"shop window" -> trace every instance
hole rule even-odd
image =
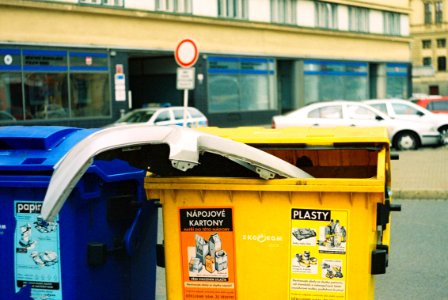
[[[337,8],[338,8],[337,4],[330,3],[324,2],[319,2],[319,1],[315,3],[316,17],[316,23],[317,27],[329,29],[337,29],[338,27]]]
[[[304,61],[305,103],[338,99],[355,100],[368,99],[368,64],[363,62],[322,61],[317,60]]]
[[[218,0],[218,16],[221,17],[228,18],[243,19],[247,19],[248,17],[248,1],[246,0]]]
[[[108,115],[109,113],[109,104],[104,99],[109,99],[108,78],[108,74],[99,74],[77,73],[75,74],[71,74],[71,86],[72,100],[71,104],[73,117],[88,117]]]
[[[350,31],[359,32],[368,32],[369,30],[369,10],[365,8],[353,7],[349,7],[349,27]]]
[[[67,74],[63,73],[57,73],[27,72],[24,74],[25,106],[25,114],[26,118],[35,119],[62,119],[69,116],[68,98],[67,89]]]
[[[444,56],[439,56],[437,59],[437,70],[440,71],[446,71],[446,57]]]
[[[213,113],[230,112],[272,110],[277,109],[274,88],[275,71],[273,59],[255,58],[212,57],[208,57],[208,75],[209,111]]]
[[[0,121],[6,121],[9,114],[11,120],[21,121],[26,120],[43,120],[64,119],[75,117],[110,116],[110,91],[108,57],[107,53],[93,53],[71,52],[64,50],[20,49],[0,49],[0,56],[4,57],[0,64]]]
[[[386,64],[386,98],[397,98],[406,99],[408,96],[408,81],[409,73],[408,69],[409,69],[407,64],[394,63]]]
[[[431,40],[422,40],[422,48],[425,49],[430,49],[431,47]]]
[[[292,24],[296,25],[297,21],[297,0],[271,0],[271,20],[273,23]]]
[[[71,117],[87,117],[104,116],[110,114],[110,96],[107,54],[104,53],[70,52],[70,73]]]
[[[19,120],[23,120],[25,118],[24,113],[24,109],[22,103],[23,96],[22,95],[22,78],[20,73],[4,72],[0,72],[0,122]]]

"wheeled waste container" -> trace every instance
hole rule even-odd
[[[273,155],[305,171],[311,177],[275,179],[243,178],[236,173],[214,177],[198,173],[193,176],[171,176],[152,174],[144,180],[148,199],[162,202],[167,291],[168,299],[326,299],[374,299],[374,275],[385,273],[390,245],[390,211],[399,210],[399,206],[392,205],[390,195],[391,185],[389,140],[385,129],[334,128],[330,129],[312,128],[292,128],[280,130],[257,128],[244,128],[230,129],[206,128],[201,131],[242,142]],[[226,169],[225,162],[219,168]]]
[[[42,205],[41,213],[44,220],[51,222],[65,205],[71,186],[76,183],[94,159],[117,158],[148,172],[144,185],[149,203],[161,203],[163,215],[167,294],[169,299],[374,299],[374,275],[384,273],[388,264],[390,211],[400,209],[390,202],[390,152],[386,129],[334,128],[330,129],[296,128],[277,130],[258,128],[224,129],[210,128],[199,131],[181,127],[150,127],[142,125],[127,125],[100,130],[74,146],[56,166]]]
[[[40,216],[42,205],[53,171],[59,160],[81,141],[98,130],[51,126],[11,126],[0,128],[0,300],[21,299],[76,300],[85,299],[155,299],[155,246],[157,234],[157,207],[145,200],[143,181],[146,171],[130,166],[127,162],[116,159],[94,161],[77,183],[73,183],[69,189],[71,193],[66,204],[52,222],[46,222]]]

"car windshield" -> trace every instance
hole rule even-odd
[[[142,111],[137,111],[131,112],[125,115],[116,122],[118,123],[141,123],[146,122],[151,118],[154,113],[154,111],[149,111],[146,110]]]

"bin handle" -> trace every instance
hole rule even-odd
[[[148,222],[151,217],[150,213],[154,208],[154,203],[147,202],[142,204],[142,205],[138,210],[135,217],[133,222],[130,227],[126,232],[124,236],[124,244],[126,252],[129,256],[133,256],[138,250],[141,244],[141,238],[144,237],[143,230],[150,230],[145,222]]]

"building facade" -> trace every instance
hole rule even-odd
[[[447,63],[448,49],[447,45],[448,33],[448,2],[444,0],[412,0],[411,5],[412,11],[410,24],[411,26],[411,34],[413,38],[412,49],[413,77],[413,91],[415,94],[436,95],[448,95],[448,74]]]
[[[207,115],[210,125],[229,126],[267,124],[273,115],[292,110],[312,102],[337,99],[359,100],[371,98],[399,97],[408,98],[411,92],[411,60],[409,26],[410,11],[409,1],[400,0],[354,1],[341,0],[327,1],[292,0],[60,0],[46,1],[0,0],[0,96],[1,124],[42,124],[98,127],[111,123],[128,110],[158,103],[183,104],[183,91],[176,90],[176,74],[178,66],[173,56],[178,42],[186,38],[194,39],[200,54],[195,66],[195,88],[188,93],[189,105],[197,107]]]

